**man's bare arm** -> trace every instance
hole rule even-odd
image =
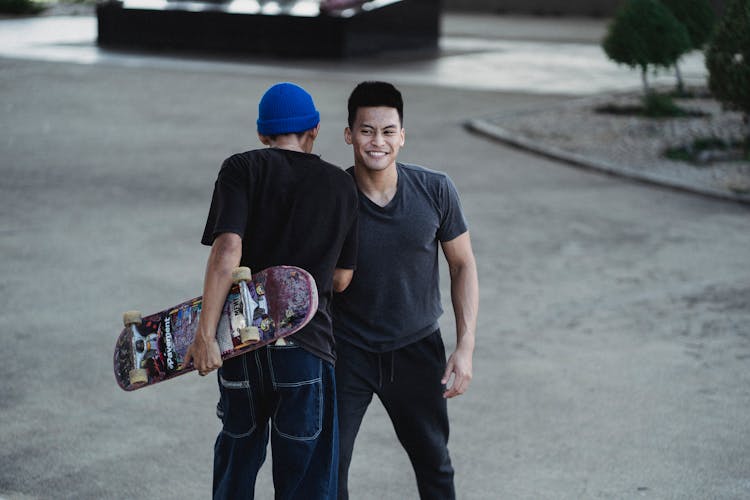
[[[354,272],[354,270],[350,269],[336,268],[334,272],[333,283],[333,287],[335,292],[339,293],[344,291],[348,287],[352,280]]]
[[[468,388],[473,375],[472,370],[473,354],[475,343],[475,336],[479,303],[478,280],[476,263],[471,244],[469,233],[466,232],[452,240],[441,244],[449,267],[451,282],[451,295],[456,323],[457,341],[455,350],[448,360],[442,383],[447,385],[453,373],[453,381],[444,393],[444,397],[451,398],[464,393]]]
[[[222,366],[222,361],[218,344],[216,340],[216,330],[223,306],[232,284],[232,272],[240,263],[242,251],[242,241],[239,235],[232,233],[223,233],[215,239],[209,255],[205,273],[202,308],[195,340],[188,349],[185,359],[186,366],[191,361],[200,374],[204,375]]]

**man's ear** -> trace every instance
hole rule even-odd
[[[270,145],[270,139],[268,136],[257,133],[258,137],[261,143],[268,146]]]
[[[352,136],[351,129],[348,127],[346,127],[344,132],[344,136],[346,144],[351,145],[352,145]]]

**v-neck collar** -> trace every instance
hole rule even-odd
[[[383,207],[372,200],[358,187],[361,199],[372,208],[377,211],[385,213],[392,212],[398,207],[400,203],[403,184],[403,174],[400,165],[396,162],[397,181],[396,190],[390,201]],[[354,175],[354,171],[352,169],[352,175]]]

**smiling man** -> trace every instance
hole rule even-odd
[[[402,95],[393,85],[383,82],[363,82],[354,89],[348,101],[348,126],[345,131],[345,142],[353,147],[354,166],[347,171],[353,175],[359,191],[359,250],[356,271],[350,285],[344,292],[335,295],[333,308],[337,355],[336,371],[340,434],[339,500],[348,498],[348,472],[356,436],[373,394],[377,395],[388,412],[397,435],[413,464],[420,496],[424,499],[454,499],[453,469],[447,448],[449,429],[446,400],[466,392],[472,376],[472,362],[478,306],[478,284],[476,266],[466,223],[455,186],[447,175],[419,166],[397,162],[398,153],[405,142]],[[439,288],[438,246],[442,248],[450,269],[452,300],[457,330],[456,349],[447,361],[438,322],[442,312]]]

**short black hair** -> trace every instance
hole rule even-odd
[[[348,100],[348,126],[352,128],[357,111],[360,107],[388,107],[395,108],[398,113],[401,127],[403,124],[403,101],[401,93],[396,87],[389,83],[380,81],[366,81],[357,85],[351,94]]]
[[[304,135],[307,131],[303,131],[301,132],[295,132],[287,134],[279,134],[265,135],[270,139],[276,141],[280,136],[285,135],[293,135],[297,137],[297,138],[301,140]]]

